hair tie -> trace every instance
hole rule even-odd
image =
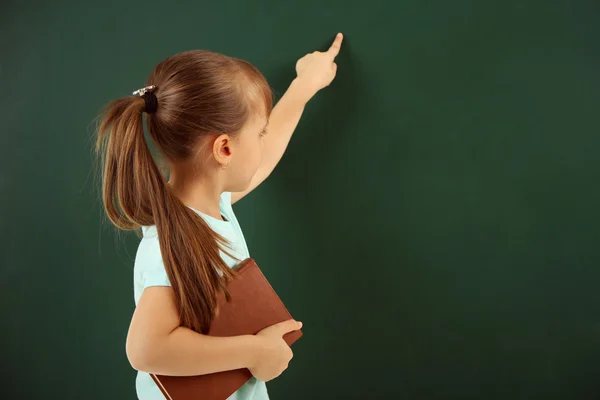
[[[144,111],[148,114],[152,114],[156,112],[158,105],[158,101],[156,96],[153,92],[156,88],[153,84],[137,90],[132,93],[134,95],[138,95],[143,98],[145,102],[145,106]]]

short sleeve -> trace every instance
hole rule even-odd
[[[149,238],[144,238],[140,244],[136,258],[136,266],[139,270],[141,285],[140,289],[142,290],[151,286],[171,286],[170,282],[167,275],[162,258],[158,237],[154,236]]]
[[[163,265],[163,269],[158,269],[158,268],[146,271],[142,271],[142,283],[143,288],[154,286],[171,286],[171,285]]]

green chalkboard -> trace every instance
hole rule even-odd
[[[268,180],[235,207],[252,253],[292,313],[304,322],[304,337],[296,345],[290,369],[268,385],[272,399],[600,399],[600,5],[594,0],[321,1],[91,2],[66,1],[3,2],[0,13],[0,206],[0,296],[2,375],[2,399],[133,399],[135,373],[125,357],[125,340],[133,306],[132,268],[138,239],[133,233],[116,233],[103,217],[92,155],[95,119],[103,104],[140,88],[156,62],[177,52],[201,47],[246,59],[261,69],[280,97],[293,77],[295,61],[308,52],[327,49],[337,31],[345,33],[335,82],[311,100],[280,164]]]

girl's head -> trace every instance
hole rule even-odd
[[[221,191],[233,192],[246,190],[261,161],[262,139],[272,107],[272,92],[265,78],[254,66],[243,60],[204,50],[195,50],[177,54],[162,61],[153,70],[146,84],[156,86],[152,92],[157,101],[156,111],[146,115],[146,124],[149,137],[158,150],[161,168],[155,163],[144,136],[143,115],[146,105],[144,98],[133,95],[116,100],[107,105],[98,132],[97,150],[103,164],[102,197],[108,217],[118,228],[132,230],[156,224],[164,266],[178,301],[182,325],[206,334],[215,310],[217,292],[223,290],[228,295],[225,286],[232,273],[220,256],[219,249],[230,255],[225,238],[215,233],[200,216],[181,202],[171,190],[161,169],[193,176],[218,177]]]
[[[157,87],[153,92],[158,101],[157,111],[146,118],[150,136],[172,166],[183,165],[185,169],[191,166],[199,173],[206,174],[227,165],[224,192],[236,192],[245,190],[259,165],[261,156],[261,141],[272,106],[271,91],[267,82],[259,71],[246,61],[203,50],[195,50],[178,54],[168,58],[157,65],[147,81]],[[144,101],[140,99],[139,104],[143,107]]]
[[[170,163],[195,166],[199,173],[205,174],[227,165],[224,191],[233,192],[246,190],[259,164],[261,155],[261,141],[272,106],[272,100],[270,87],[260,72],[248,62],[208,51],[196,50],[177,54],[159,63],[149,77],[149,83],[157,87],[154,93],[158,101],[157,111],[146,118],[150,136]],[[143,110],[143,98],[138,101]]]

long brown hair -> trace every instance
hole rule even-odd
[[[97,133],[96,151],[102,164],[102,199],[107,216],[116,227],[125,230],[137,230],[144,226],[156,225],[164,267],[177,299],[181,325],[206,334],[215,313],[217,294],[222,291],[230,299],[225,285],[234,275],[220,255],[219,250],[235,259],[227,249],[230,245],[226,239],[212,230],[204,220],[175,196],[166,181],[164,161],[178,161],[196,157],[201,139],[204,135],[225,133],[236,136],[253,114],[265,110],[268,116],[272,108],[272,90],[259,70],[246,61],[206,50],[193,50],[174,55],[160,62],[154,69],[147,81],[147,85],[155,85],[154,93],[159,101],[156,113],[146,115],[146,125],[149,136],[162,157],[157,164],[144,137],[143,118],[145,103],[143,98],[132,95],[110,102],[103,111]]]

